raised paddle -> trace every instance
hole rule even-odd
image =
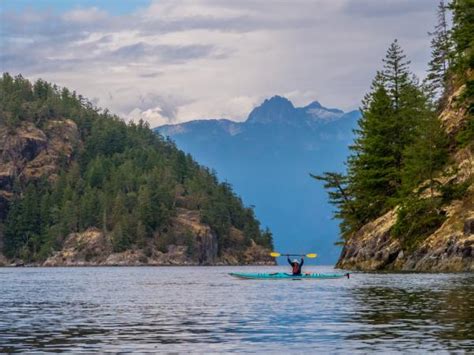
[[[308,258],[316,258],[317,256],[317,254],[316,253],[302,254],[283,254],[276,252],[272,252],[271,251],[270,256],[274,257],[287,256],[304,256]]]

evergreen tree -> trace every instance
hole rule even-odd
[[[404,166],[402,174],[404,195],[407,196],[413,194],[413,190],[423,182],[429,182],[421,187],[420,194],[424,189],[429,188],[431,197],[433,197],[436,185],[435,174],[440,170],[447,160],[448,154],[448,139],[434,110],[429,108],[428,103],[425,111],[420,113],[418,117],[418,123],[416,127],[416,139],[413,143],[407,147],[404,153]]]
[[[429,32],[429,35],[432,36],[431,43],[431,59],[428,65],[428,74],[426,79],[431,95],[435,97],[440,95],[447,90],[448,70],[453,52],[453,46],[449,31],[447,19],[447,7],[443,0],[438,4],[437,19],[437,23],[433,32]]]
[[[9,213],[5,223],[4,253],[9,257],[20,257],[30,261],[34,260],[35,252],[41,247],[41,239],[43,228],[41,205],[42,200],[41,195],[42,190],[32,184],[26,188],[23,198],[16,200],[13,205]]]
[[[397,110],[400,108],[400,97],[404,88],[410,83],[409,67],[410,61],[406,61],[406,56],[398,43],[398,39],[395,39],[390,46],[383,61],[384,65],[382,75],[386,89],[393,101],[394,109]]]
[[[334,216],[341,219],[341,235],[347,237],[365,223],[379,216],[394,206],[403,194],[402,179],[405,167],[405,159],[414,155],[406,150],[414,144],[420,131],[428,128],[428,124],[419,127],[423,114],[432,117],[427,98],[408,68],[409,62],[396,40],[390,46],[385,57],[383,71],[377,73],[372,83],[371,90],[363,99],[361,111],[362,115],[358,122],[354,144],[350,147],[351,153],[347,163],[348,171],[346,176],[334,173],[327,173],[313,178],[324,181],[330,200],[338,209]]]
[[[137,213],[138,218],[142,225],[145,231],[151,231],[155,229],[158,225],[157,221],[158,217],[156,214],[156,206],[160,204],[153,204],[150,188],[146,184],[140,188],[138,195],[137,208],[136,214]],[[148,234],[147,232],[144,234]]]
[[[360,227],[360,217],[358,212],[354,205],[353,198],[348,186],[348,177],[340,173],[329,172],[325,172],[321,175],[310,174],[311,177],[317,180],[324,182],[324,187],[328,192],[329,202],[336,207],[336,211],[334,213],[334,218],[341,220],[340,227],[342,237],[347,237],[350,233],[352,231]]]
[[[362,223],[380,214],[385,208],[386,202],[389,197],[394,195],[400,180],[399,172],[397,166],[399,157],[398,146],[399,134],[397,117],[393,100],[385,86],[384,76],[378,73],[375,78],[372,85],[372,92],[365,97],[361,111],[362,115],[358,123],[359,127],[355,132],[357,136],[351,148],[352,154],[348,160],[348,169],[349,187],[353,200],[351,208],[362,212],[355,214]]]
[[[460,73],[462,77],[466,78],[466,69],[474,67],[474,2],[471,0],[453,0],[449,7],[453,12],[453,19],[452,38],[455,44],[454,63],[459,74]]]
[[[453,12],[453,20],[452,37],[455,44],[455,52],[453,64],[456,79],[462,84],[466,85],[465,90],[460,98],[459,103],[464,105],[467,109],[468,119],[464,128],[458,134],[457,141],[465,146],[471,144],[474,140],[474,75],[473,77],[474,68],[474,1],[470,0],[453,0],[449,7]]]

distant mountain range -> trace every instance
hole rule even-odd
[[[327,264],[336,262],[340,249],[333,244],[338,240],[337,222],[331,219],[332,206],[328,205],[326,193],[320,184],[309,177],[309,172],[338,171],[345,169],[343,164],[348,154],[348,146],[353,140],[353,130],[360,115],[359,111],[344,112],[338,109],[324,107],[316,101],[304,107],[295,107],[290,100],[280,96],[274,96],[252,110],[245,122],[237,122],[226,119],[208,119],[158,127],[154,130],[173,139],[179,148],[191,154],[198,162],[216,170],[218,177],[231,183],[238,194],[242,196],[245,203],[255,205],[255,211],[260,221],[272,230],[276,247],[280,252],[317,252],[320,256],[318,262]]]

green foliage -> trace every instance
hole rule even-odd
[[[453,13],[453,19],[452,38],[455,44],[455,49],[453,52],[453,69],[461,83],[467,85],[461,97],[460,104],[463,104],[467,110],[468,120],[466,125],[458,134],[456,138],[457,142],[462,146],[467,146],[474,141],[474,47],[474,2],[471,0],[453,0],[449,7]]]
[[[217,233],[220,251],[224,248],[244,249],[252,240],[266,246],[271,246],[271,232],[261,230],[252,209],[246,208],[227,183],[219,183],[214,175],[205,168],[198,165],[191,157],[178,150],[173,143],[152,132],[147,124],[143,122],[128,124],[106,111],[101,112],[86,100],[65,88],[61,89],[41,80],[33,84],[20,76],[14,78],[5,72],[0,80],[0,123],[12,129],[26,121],[41,126],[50,119],[69,118],[75,121],[81,134],[82,149],[77,149],[72,162],[65,161],[62,165],[58,180],[52,185],[47,183],[22,185],[19,181],[15,182],[17,195],[5,222],[5,254],[10,257],[20,257],[30,261],[41,260],[50,255],[53,250],[59,248],[69,233],[83,231],[90,227],[96,227],[111,235],[114,251],[121,252],[134,246],[147,247],[149,239],[171,228],[171,219],[175,214],[178,201],[184,201],[201,212],[202,219]],[[160,247],[165,250],[168,243],[179,243],[188,246],[189,253],[195,253],[189,236],[185,238],[166,237]],[[245,239],[244,243],[237,244],[230,239],[231,226],[244,231]]]
[[[445,164],[448,158],[448,139],[446,134],[441,126],[441,123],[433,111],[425,110],[418,115],[418,123],[415,128],[416,138],[411,145],[407,146],[404,153],[404,166],[402,172],[402,195],[410,195],[416,187],[426,180],[429,182],[422,187],[429,188],[432,196],[437,184],[435,180],[436,174]]]
[[[384,67],[381,73],[386,88],[393,101],[393,106],[395,110],[399,110],[401,107],[401,98],[403,95],[403,89],[411,83],[410,78],[409,66],[410,62],[406,60],[406,56],[398,43],[398,39],[395,39],[388,48],[385,58],[383,59]]]
[[[454,61],[454,69],[464,77],[468,69],[474,68],[474,2],[471,0],[453,0],[449,6],[453,13],[453,18],[452,39],[455,44],[455,50],[453,51]]]
[[[393,235],[399,239],[403,248],[409,251],[413,250],[432,233],[439,228],[446,218],[445,214],[440,210],[441,202],[440,198],[426,198],[422,199],[416,198],[411,198],[405,200],[397,212],[397,219],[392,231]]]
[[[405,165],[405,156],[407,148],[416,143],[420,122],[420,116],[430,114],[430,109],[427,98],[407,68],[410,61],[406,61],[403,51],[395,39],[388,50],[384,62],[384,70],[377,74],[372,84],[372,90],[364,99],[362,109],[362,116],[358,123],[359,127],[355,132],[357,136],[351,149],[352,153],[348,160],[348,174],[347,183],[350,196],[342,207],[344,212],[341,216],[349,227],[343,231],[343,236],[348,235],[363,224],[383,213],[393,206],[393,201],[400,195]],[[344,205],[349,202],[349,206]]]
[[[447,8],[443,0],[441,0],[438,6],[437,19],[437,23],[433,32],[429,33],[432,37],[431,44],[431,59],[428,64],[428,74],[426,79],[427,85],[433,97],[438,96],[446,91],[448,87],[448,69],[451,65],[453,52],[453,42],[449,32],[447,16]]]
[[[424,89],[410,72],[408,67],[409,63],[396,39],[390,46],[385,57],[383,70],[377,73],[373,81],[370,92],[364,98],[361,110],[362,116],[358,123],[354,144],[350,148],[352,152],[347,162],[347,175],[335,173],[325,173],[321,176],[312,175],[315,179],[325,181],[324,187],[328,190],[330,202],[337,207],[334,217],[341,219],[341,235],[345,240],[366,223],[380,216],[393,207],[400,205],[394,232],[405,247],[412,248],[441,224],[445,217],[438,211],[444,198],[434,198],[438,188],[435,176],[448,160],[448,140],[435,111],[435,104],[431,101],[432,95]],[[426,187],[430,189],[430,198],[423,197]]]
[[[5,222],[4,251],[6,256],[12,258],[19,257],[29,261],[33,261],[36,255],[44,251],[45,245],[50,244],[50,236],[48,232],[48,228],[51,220],[50,210],[51,202],[49,193],[44,183],[38,183],[37,185],[31,184],[27,187],[24,193],[23,198],[15,200],[11,207],[8,217]]]
[[[373,91],[363,100],[362,117],[359,121],[359,127],[355,132],[357,136],[351,149],[353,153],[348,160],[348,183],[352,196],[352,209],[363,211],[358,216],[359,222],[355,225],[362,224],[375,216],[385,209],[388,197],[393,196],[400,181],[399,171],[397,166],[400,159],[400,150],[397,143],[399,133],[397,129],[398,124],[393,101],[385,87],[382,76],[378,74],[372,84]]]
[[[324,187],[328,193],[330,203],[337,207],[335,212],[334,210],[334,218],[341,220],[340,226],[341,234],[344,237],[348,236],[351,231],[360,227],[360,220],[363,218],[360,215],[361,210],[356,210],[354,202],[353,195],[349,189],[348,183],[349,183],[348,177],[340,173],[325,172],[321,175],[316,175],[310,174],[311,177],[319,181],[324,181]]]
[[[441,193],[442,199],[443,204],[447,204],[454,200],[459,200],[465,197],[469,187],[472,183],[472,179],[468,179],[462,183],[458,183],[452,182],[446,184],[440,187],[439,189]]]
[[[273,237],[271,232],[269,228],[267,226],[263,232],[262,232],[260,237],[255,240],[256,243],[265,247],[271,250],[275,249],[274,248],[273,241]]]
[[[467,120],[465,128],[460,131],[457,135],[456,140],[461,147],[465,147],[473,144],[474,140],[474,116],[472,117],[471,117]]]

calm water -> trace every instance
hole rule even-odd
[[[135,268],[0,268],[0,352],[27,351],[54,351],[83,352],[102,351],[225,352],[240,351],[253,352],[308,351],[357,352],[377,351],[406,352],[437,351],[474,351],[474,274],[354,274],[351,279],[300,281],[271,281],[239,280],[226,275],[232,271],[274,270],[278,268],[232,267],[172,267],[164,268],[142,267]],[[333,270],[323,267],[307,267],[318,272]]]

